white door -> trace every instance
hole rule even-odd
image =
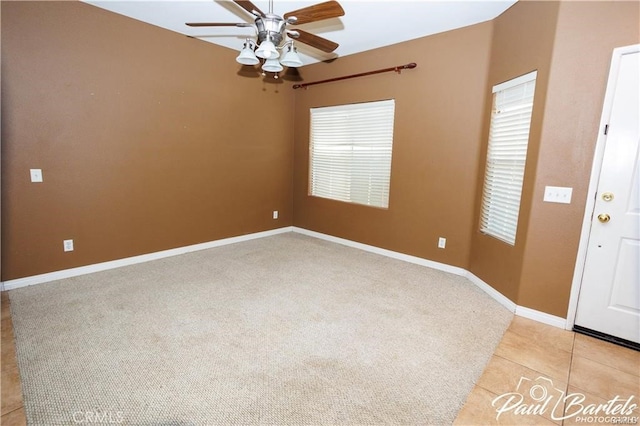
[[[640,344],[640,171],[640,45],[623,48],[615,49],[603,115],[603,123],[604,153],[598,182],[585,263],[575,320],[576,325]]]

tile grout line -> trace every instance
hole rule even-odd
[[[543,375],[544,373],[515,361],[500,355],[496,355],[492,355],[512,363],[519,365],[519,366],[537,373]],[[554,422],[553,420],[540,415],[540,417],[550,421],[556,424],[559,426],[563,426],[565,420],[562,420],[559,424]],[[489,392],[494,395],[496,393],[482,386],[478,386]],[[568,390],[568,375],[567,377],[566,389]],[[573,351],[573,340],[572,343],[572,347],[571,356]],[[569,372],[571,367],[571,363],[569,363]],[[564,408],[564,400],[563,402],[563,410]]]
[[[598,359],[594,359],[588,356],[588,352],[587,354],[579,355],[580,358],[588,360],[591,362],[616,370],[621,373],[640,378],[640,374],[634,374],[624,370],[621,370],[617,365],[613,365],[608,363],[605,363]],[[615,346],[615,343],[603,341],[607,343],[611,344]],[[621,347],[633,351],[634,349],[627,348],[625,347]],[[592,338],[590,335],[586,337]],[[572,361],[573,359],[573,352],[572,354]],[[574,340],[575,343],[575,337]]]
[[[565,399],[563,402],[563,407],[562,416],[564,417],[566,413],[566,397],[569,393],[570,382],[573,362],[575,347],[575,332],[572,331],[573,335],[572,338],[571,353],[567,377],[566,387],[564,395]],[[565,422],[563,418],[561,425],[563,426]]]
[[[24,409],[24,407],[23,405],[19,405],[21,406],[15,408],[12,410],[5,413],[0,416],[0,421],[3,417],[4,418],[12,413],[21,409]],[[1,425],[1,421],[0,423]]]

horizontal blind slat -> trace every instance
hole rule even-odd
[[[494,103],[491,116],[489,137],[481,213],[480,218],[480,231],[513,245],[515,243],[528,143],[535,88],[535,74],[533,78],[528,78],[524,81],[516,79],[519,84],[502,83],[499,90],[494,89]]]
[[[383,207],[388,207],[388,198],[392,149],[395,101],[384,101],[316,108],[311,108],[310,149],[310,191],[311,195],[343,201]]]

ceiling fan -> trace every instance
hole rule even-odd
[[[292,40],[287,40],[287,36],[292,39],[308,45],[327,53],[333,52],[339,45],[332,41],[300,29],[287,29],[287,25],[298,25],[344,16],[344,10],[337,1],[332,0],[310,6],[286,13],[282,17],[273,13],[273,0],[269,0],[269,13],[264,13],[249,0],[234,0],[232,1],[255,17],[254,23],[189,22],[185,25],[192,27],[255,27],[257,35],[257,43],[251,39],[247,39],[237,61],[244,65],[256,65],[261,61],[257,58],[265,59],[262,70],[272,72],[278,72],[282,70],[282,65],[293,67],[301,66],[302,63],[297,54]],[[278,51],[287,49],[281,60],[276,60],[280,55]]]

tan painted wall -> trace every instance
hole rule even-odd
[[[533,199],[530,211],[518,298],[518,304],[562,317],[566,316],[593,158],[613,48],[640,43],[640,2],[599,2],[564,2],[560,4],[544,118],[544,123],[539,150]],[[573,187],[572,203],[568,205],[542,202],[545,185]]]
[[[418,66],[399,75],[391,73],[338,82],[296,91],[294,202],[294,224],[300,227],[453,265],[467,267],[470,237],[473,230],[473,211],[485,98],[485,87],[490,56],[491,24],[486,23],[339,59],[329,64],[319,64],[303,68],[304,81],[311,81],[416,62]],[[378,100],[394,98],[396,105],[389,209],[380,209],[339,202],[308,196],[308,180],[309,108],[313,107]],[[440,236],[447,238],[447,250],[437,249],[437,241]]]
[[[420,67],[401,76],[387,75],[319,86],[296,94],[296,117],[294,183],[294,225],[466,268],[518,304],[562,317],[566,315],[593,153],[611,53],[614,47],[638,43],[638,2],[554,2],[520,1],[492,22],[340,59],[329,65],[319,64],[304,69],[306,80],[321,79],[415,61]],[[395,97],[400,105],[412,104],[397,114],[389,210],[379,210],[308,197],[308,107],[378,99]],[[491,86],[534,70],[539,70],[517,241],[515,248],[478,232],[478,220],[491,102]],[[545,185],[574,187],[573,202],[568,206],[541,202]],[[446,251],[434,248],[439,235],[449,238]]]
[[[2,2],[2,280],[7,280],[286,226],[292,223],[292,164],[293,90],[282,84],[263,84],[262,79],[237,76],[236,52],[132,20],[79,2]],[[43,168],[44,183],[29,183],[29,168]],[[63,253],[62,240],[75,240],[75,252]],[[251,125],[265,116],[265,111],[274,111],[258,126]],[[272,210],[280,210],[280,220],[272,220]]]
[[[79,3],[2,2],[2,280],[6,280],[294,224],[301,227],[469,269],[518,304],[563,317],[566,312],[597,129],[612,48],[638,42],[638,2],[519,2],[494,21],[303,68],[305,82],[417,61],[419,67],[396,75],[391,73],[293,91],[286,84],[268,84],[257,78],[244,77],[233,60],[236,52],[193,40]],[[396,116],[390,206],[387,210],[346,204],[307,196],[309,107],[396,98]],[[528,164],[516,247],[511,247],[478,233],[477,227],[492,85],[535,69],[539,71]],[[569,206],[541,203],[544,185],[573,186],[573,202]],[[45,183],[28,183],[28,168],[43,168]],[[276,112],[259,128],[249,126],[268,108]],[[72,253],[62,253],[62,239],[74,238],[77,250]],[[447,250],[436,249],[438,236],[448,237]],[[271,210],[280,210],[280,221],[271,220]]]
[[[482,115],[484,124],[479,161],[481,165],[477,180],[474,228],[471,241],[471,255],[468,269],[513,301],[517,300],[519,282],[527,234],[538,148],[542,129],[550,62],[553,49],[554,36],[559,2],[530,2],[526,1],[517,3],[493,21],[494,31],[491,43],[491,62],[488,79],[484,89],[489,94]],[[495,85],[535,70],[538,70],[531,126],[517,234],[515,247],[494,238],[480,233],[478,229],[489,128],[489,120],[492,106],[491,89]]]

